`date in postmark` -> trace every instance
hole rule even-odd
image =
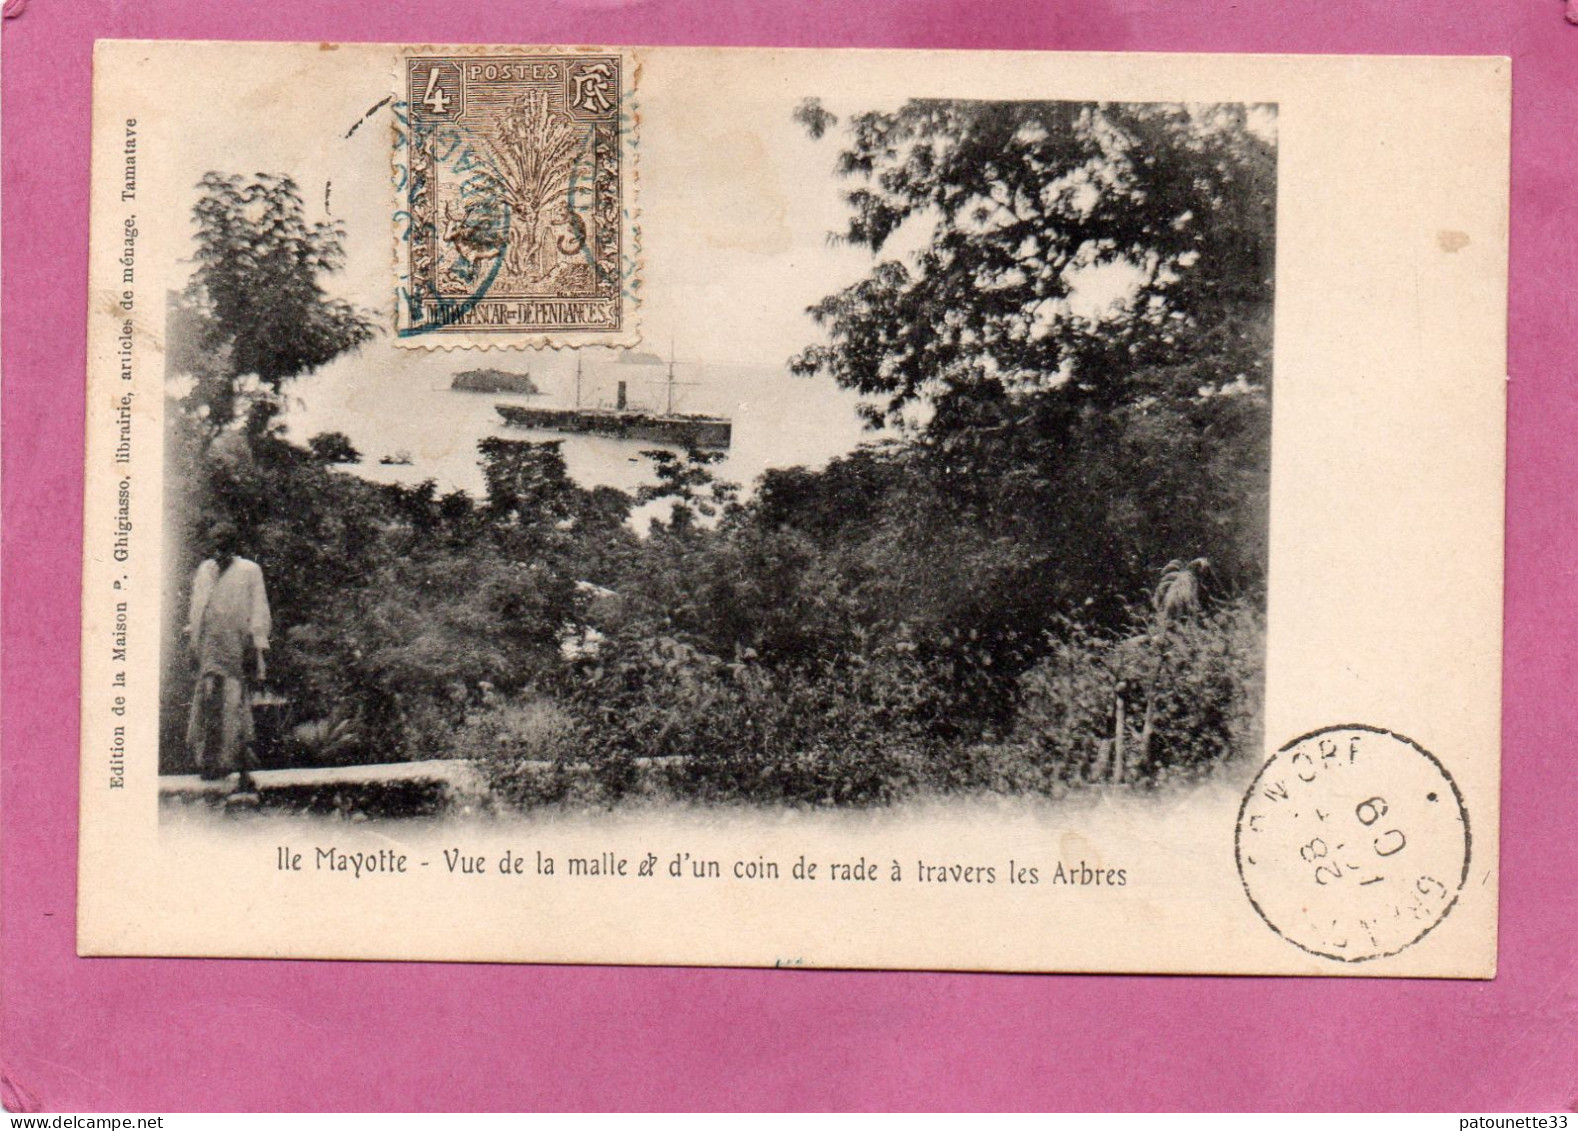
[[[633,318],[637,284],[633,226],[630,88],[633,64],[622,52],[512,52],[476,50],[402,56],[395,137],[397,340],[411,346],[629,345],[635,342]]]
[[[1292,741],[1269,760],[1249,788],[1241,805],[1235,836],[1237,864],[1245,892],[1264,921],[1287,941],[1314,955],[1347,962],[1360,962],[1394,955],[1420,941],[1443,920],[1455,904],[1468,872],[1471,843],[1469,818],[1459,789],[1443,765],[1416,742],[1386,730],[1360,725],[1329,727]]]

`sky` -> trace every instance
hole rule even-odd
[[[829,242],[828,233],[843,222],[842,185],[834,178],[835,138],[812,142],[789,116],[804,93],[785,88],[748,113],[724,105],[715,112],[686,105],[684,89],[660,85],[650,99],[642,87],[636,174],[643,270],[642,351],[679,359],[680,410],[751,416],[736,428],[756,438],[744,466],[753,474],[767,466],[821,461],[864,440],[853,398],[824,379],[791,378],[784,367],[789,357],[822,337],[804,310],[822,296],[862,277],[872,262],[867,252]],[[376,341],[291,384],[292,409],[285,419],[298,440],[329,427],[346,431],[374,453],[406,444],[409,430],[389,415],[390,404],[434,404],[422,394],[446,386],[454,372],[483,365],[530,373],[555,396],[573,387],[574,350],[437,350],[401,348],[387,331],[393,302],[392,116],[388,107],[368,113],[390,92],[393,57],[386,51],[345,48],[291,55],[288,66],[262,65],[249,69],[186,67],[182,130],[145,142],[148,198],[171,202],[165,222],[183,229],[189,254],[194,187],[205,171],[289,173],[300,185],[308,221],[333,220],[345,227],[346,266],[325,279],[326,290],[367,310],[380,326]],[[454,433],[434,436],[416,450],[470,450],[478,437],[476,413],[427,413],[426,425]],[[590,370],[609,373],[610,351],[586,351]],[[190,262],[176,265],[171,282],[190,276]],[[632,382],[633,396],[652,382]]]
[[[776,366],[819,336],[804,307],[864,274],[871,262],[868,252],[830,243],[827,233],[843,224],[842,184],[832,175],[836,138],[812,142],[789,116],[806,91],[789,89],[711,113],[666,84],[658,90],[641,89],[637,186],[646,294],[641,320],[647,347],[666,355],[671,339],[680,354],[707,361]],[[246,71],[193,68],[186,72],[181,133],[147,143],[163,180],[186,187],[179,209],[188,213],[197,179],[206,171],[289,173],[301,185],[309,220],[333,219],[346,225],[348,264],[332,281],[332,290],[388,319],[393,290],[389,275],[392,252],[391,118],[388,108],[362,117],[390,92],[390,57],[344,46],[281,71],[263,64]]]
[[[692,50],[645,57],[636,84],[636,192],[641,254],[643,351],[678,358],[686,385],[680,408],[733,415],[756,413],[750,468],[822,461],[866,438],[854,414],[855,400],[825,379],[793,378],[785,370],[786,359],[823,337],[806,308],[865,276],[875,261],[870,251],[831,239],[848,217],[842,195],[856,186],[834,174],[844,123],[813,141],[791,115],[802,99],[814,95],[846,122],[855,111],[895,109],[906,95],[933,96],[940,56],[910,55],[873,68],[870,53],[716,53]],[[346,267],[326,280],[328,291],[371,312],[381,329],[375,342],[292,384],[297,430],[367,431],[380,410],[438,388],[455,372],[484,364],[531,374],[557,394],[573,386],[573,350],[433,350],[400,348],[387,331],[393,308],[393,125],[390,108],[375,109],[395,87],[396,60],[390,47],[346,45],[318,51],[257,44],[257,66],[235,69],[212,49],[193,43],[171,68],[182,84],[180,129],[150,128],[144,149],[145,196],[168,210],[160,222],[183,229],[189,250],[195,183],[206,171],[287,173],[298,180],[310,221],[329,219],[345,225]],[[437,414],[427,424],[456,434],[433,437],[430,446],[471,448],[476,440],[474,414]],[[1082,301],[1100,306],[1131,282],[1120,271],[1094,279]],[[925,239],[923,230],[897,235],[883,256],[901,255]],[[191,274],[187,263],[175,265],[172,285]],[[950,89],[980,80],[948,74]]]

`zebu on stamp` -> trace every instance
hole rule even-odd
[[[1322,729],[1290,742],[1266,763],[1244,796],[1235,833],[1237,865],[1244,889],[1257,912],[1276,933],[1312,955],[1353,963],[1390,957],[1419,942],[1449,914],[1467,877],[1471,843],[1469,819],[1458,787],[1439,761],[1412,740],[1382,729],[1357,724]]]
[[[621,52],[465,52],[403,55],[395,140],[397,340],[412,347],[634,345],[635,264],[629,87],[633,65]]]

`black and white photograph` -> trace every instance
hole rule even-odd
[[[1276,111],[1269,105],[907,100],[891,109],[837,106],[808,95],[782,108],[803,130],[791,147],[825,179],[818,203],[845,213],[798,269],[865,267],[809,304],[768,294],[743,312],[738,356],[701,356],[682,319],[642,349],[396,352],[383,310],[346,298],[349,260],[388,250],[361,247],[295,174],[206,171],[192,191],[190,281],[169,298],[167,564],[160,764],[168,796],[373,817],[429,811],[460,799],[499,810],[665,803],[860,807],[974,792],[1057,798],[1085,789],[1178,789],[1213,775],[1243,775],[1261,746],[1275,249]],[[483,170],[479,199],[504,199],[503,170],[535,159],[525,130]],[[452,225],[434,233],[453,275],[485,269],[485,254]],[[574,171],[591,153],[567,153],[558,187],[541,191],[538,214],[575,213]],[[412,148],[442,147],[431,129]]]

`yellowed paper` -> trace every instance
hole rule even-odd
[[[79,953],[1057,971],[1492,977],[1496,955],[1509,63],[1495,59],[102,42],[96,50],[85,526]]]

